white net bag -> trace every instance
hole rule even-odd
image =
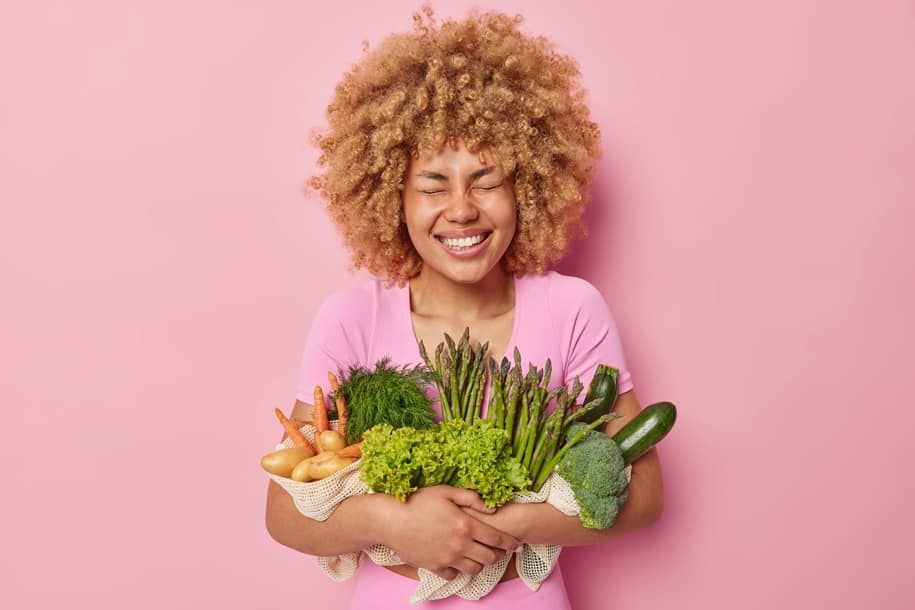
[[[520,551],[485,567],[476,575],[460,574],[452,580],[446,580],[423,568],[418,569],[419,585],[410,598],[410,603],[417,604],[425,601],[442,599],[454,595],[467,600],[478,600],[492,591],[499,582],[513,559],[520,578],[531,590],[536,591],[553,570],[561,550],[559,545],[523,544]],[[273,474],[268,475],[291,495],[299,512],[307,517],[320,521],[326,520],[333,512],[338,504],[349,497],[372,492],[359,476],[360,459],[331,475],[318,481],[303,483]],[[344,581],[355,575],[364,552],[374,563],[383,566],[404,564],[392,549],[384,545],[374,545],[362,551],[347,553],[331,557],[318,557],[317,562],[322,571],[334,581]],[[572,490],[567,481],[553,472],[538,492],[516,493],[510,502],[524,503],[547,502],[568,516],[578,516],[579,509]],[[315,428],[307,424],[299,429],[314,444]],[[293,447],[292,439],[287,439],[276,446],[276,450]],[[331,420],[330,428],[337,430],[337,420]],[[631,475],[631,466],[626,469],[627,480]]]

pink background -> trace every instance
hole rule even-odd
[[[303,198],[299,190],[317,155],[307,143],[342,72],[360,56],[362,41],[409,29],[415,2],[53,2],[44,0],[0,4],[0,164],[0,233],[3,498],[0,607],[14,609],[158,609],[343,608],[351,586],[327,581],[311,559],[275,544],[263,528],[266,477],[257,461],[281,436],[271,409],[292,404],[299,356],[314,310],[326,293],[367,279],[347,272],[347,255],[317,200]],[[898,609],[915,607],[910,550],[914,548],[912,452],[915,283],[915,75],[915,10],[911,2],[615,2],[602,9],[585,0],[500,2],[499,9],[525,12],[527,31],[548,36],[580,62],[605,150],[588,219],[592,234],[559,269],[596,283],[617,316],[642,404],[670,398],[681,407],[678,428],[661,446],[667,509],[658,524],[599,547],[567,549],[561,559],[575,609]],[[467,2],[437,2],[438,14],[464,17]]]

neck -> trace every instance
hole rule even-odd
[[[471,284],[467,284],[456,282],[431,270],[428,266],[424,266],[418,275],[411,280],[409,286],[413,312],[421,316],[463,320],[489,318],[504,314],[514,306],[514,282],[511,274],[503,270],[500,265],[496,265],[481,281]]]

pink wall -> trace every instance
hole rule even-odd
[[[324,579],[312,560],[274,544],[262,526],[266,477],[257,461],[281,434],[270,411],[292,403],[299,354],[313,311],[328,292],[366,279],[346,272],[346,255],[317,201],[302,198],[299,188],[316,156],[306,142],[343,70],[359,57],[362,40],[409,28],[415,3],[44,1],[0,6],[0,164],[0,274],[4,286],[0,321],[3,481],[0,607],[13,609],[96,608],[227,610],[278,607],[343,608],[350,588]],[[547,35],[580,60],[605,149],[589,220],[592,235],[561,268],[598,284],[617,316],[642,404],[669,398],[681,406],[679,428],[661,447],[668,504],[660,523],[601,547],[567,549],[561,558],[575,609],[793,609],[912,608],[910,551],[915,545],[912,463],[915,249],[911,243],[915,214],[915,17],[911,2],[839,3],[822,1],[614,3],[605,9],[583,0],[500,3],[505,11],[525,11],[528,31]],[[462,17],[467,2],[438,2],[439,14]]]

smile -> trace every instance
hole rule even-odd
[[[461,258],[465,258],[474,256],[487,248],[492,232],[484,232],[470,237],[458,238],[451,238],[435,237],[442,245],[445,251]]]
[[[490,233],[482,233],[472,237],[460,238],[443,238],[441,237],[437,238],[440,242],[453,249],[464,249],[475,245],[483,241],[488,237]]]

